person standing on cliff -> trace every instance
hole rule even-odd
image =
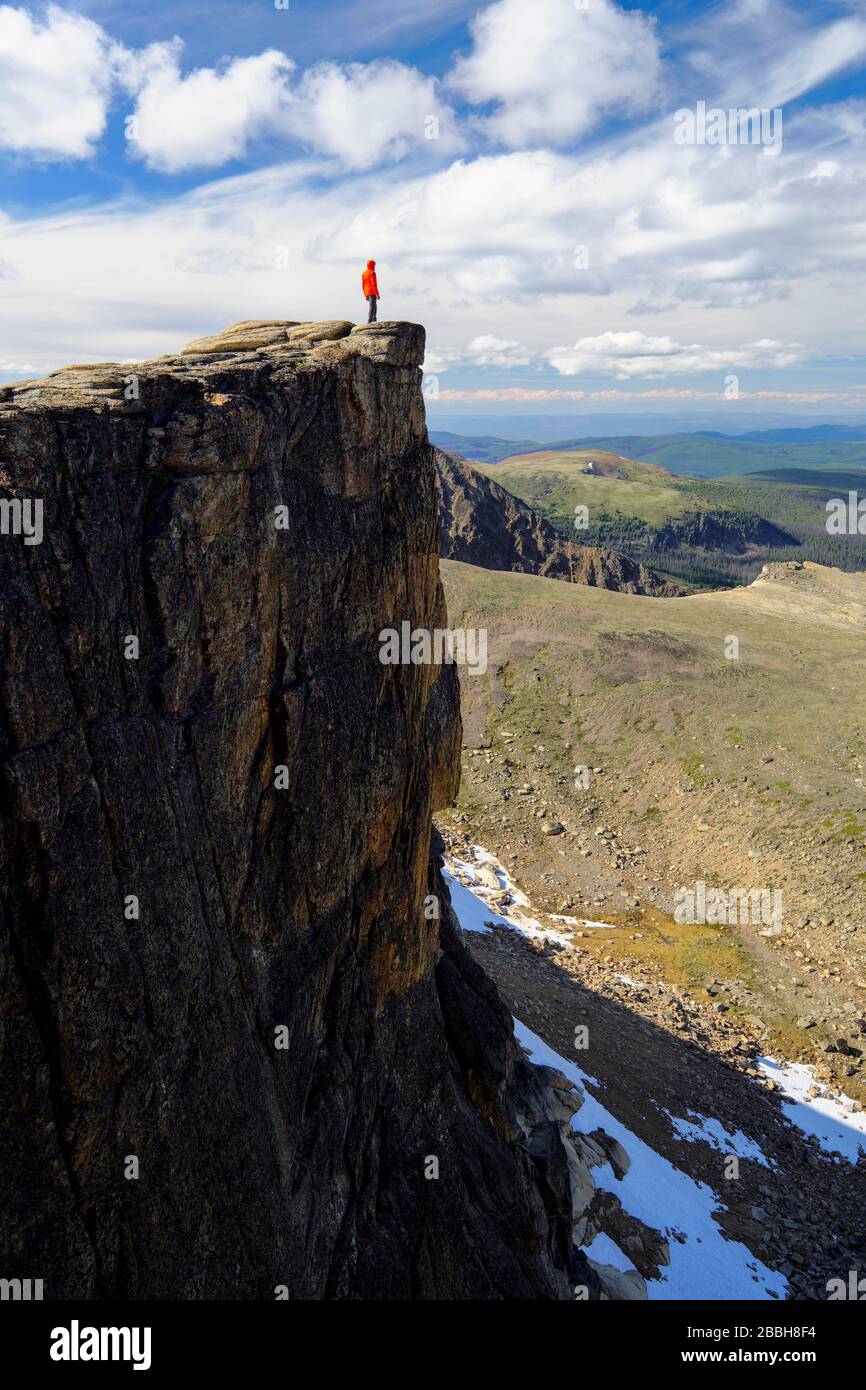
[[[368,260],[366,269],[362,272],[362,290],[369,306],[368,323],[377,322],[377,303],[380,298],[376,274],[376,264],[375,260]]]

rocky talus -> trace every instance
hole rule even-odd
[[[148,363],[77,366],[0,391],[0,783],[0,1276],[44,1279],[45,1298],[567,1299],[582,1282],[592,1297],[640,1297],[643,1279],[596,1268],[574,1249],[593,1228],[599,1199],[591,1177],[605,1143],[574,1145],[568,1123],[582,1098],[565,1078],[527,1062],[496,989],[462,946],[444,887],[430,813],[454,798],[459,774],[460,715],[454,667],[381,664],[379,631],[406,621],[427,630],[447,623],[438,573],[437,487],[419,387],[424,331],[415,325],[252,321]],[[16,501],[42,504],[42,536],[16,534]]]
[[[440,556],[490,569],[527,573],[588,586],[641,595],[675,597],[685,592],[678,586],[668,583],[642,564],[617,551],[601,547],[581,546],[569,541],[532,508],[458,456],[436,449],[435,454],[440,503]]]

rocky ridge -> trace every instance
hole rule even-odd
[[[440,556],[490,569],[528,573],[588,586],[634,594],[674,597],[685,591],[657,576],[650,569],[619,552],[602,547],[580,546],[566,539],[533,509],[458,456],[435,450],[440,506]]]

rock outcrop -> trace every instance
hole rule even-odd
[[[492,569],[529,573],[579,584],[634,594],[671,597],[683,594],[682,588],[666,582],[642,564],[617,551],[599,547],[580,546],[568,540],[535,511],[460,457],[435,449],[440,505],[440,555],[445,558]]]
[[[425,630],[446,625],[438,573],[436,481],[419,386],[424,330],[409,324],[301,325],[255,321],[150,363],[65,368],[44,380],[0,388],[0,490],[8,522],[18,502],[42,503],[41,544],[4,526],[0,556],[0,1275],[43,1278],[46,1298],[570,1298],[582,1261],[572,1242],[595,1195],[589,1169],[567,1138],[571,1102],[521,1053],[497,990],[462,948],[431,836],[431,810],[454,797],[459,769],[459,692],[453,666],[381,664],[379,631],[407,620]],[[593,1277],[594,1297],[611,1296],[615,1280]]]

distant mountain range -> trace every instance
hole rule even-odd
[[[792,427],[750,431],[735,437],[741,440],[768,444],[787,443],[812,443],[836,441],[866,441],[866,425],[826,424],[819,424],[807,427]],[[712,437],[728,438],[733,437],[716,431],[700,431]]]
[[[465,437],[492,437],[526,442],[553,443],[567,438],[598,439],[619,436],[651,436],[716,432],[730,438],[741,438],[790,430],[805,442],[818,430],[822,438],[866,438],[866,414],[821,416],[754,409],[742,402],[729,402],[697,411],[617,411],[573,413],[458,413],[435,403],[428,404],[428,427],[432,433],[448,432]],[[854,432],[838,435],[824,433],[837,430]]]
[[[555,450],[596,449],[642,461],[652,462],[677,475],[711,479],[779,468],[817,469],[866,468],[866,427],[830,424],[799,428],[790,427],[735,436],[712,431],[657,435],[623,435],[530,441],[486,435],[458,435],[450,432],[431,430],[431,440],[440,447],[478,462],[496,463],[513,455]]]

